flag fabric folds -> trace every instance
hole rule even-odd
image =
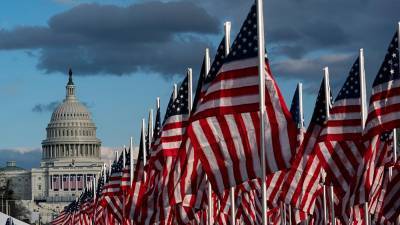
[[[367,115],[363,111],[364,85],[363,58],[362,53],[355,61],[333,103],[327,70],[320,86],[309,126],[305,129],[302,107],[302,84],[298,84],[289,110],[271,71],[268,57],[259,60],[257,4],[253,4],[231,47],[229,35],[222,38],[213,61],[209,67],[208,50],[203,61],[193,103],[191,97],[191,72],[180,84],[178,89],[171,95],[163,121],[158,98],[154,129],[152,125],[152,110],[146,133],[143,120],[137,160],[131,157],[136,148],[123,149],[109,168],[104,165],[100,175],[88,176],[81,174],[67,175],[53,175],[49,181],[53,191],[82,190],[78,198],[67,205],[50,224],[57,225],[83,225],[186,224],[197,225],[208,224],[227,225],[233,223],[251,225],[263,224],[262,181],[266,183],[266,193],[268,225],[323,225],[327,224],[374,225],[395,225],[400,219],[400,166],[396,156],[397,143],[396,128],[400,122],[400,79],[399,30],[393,37],[378,73],[374,81]],[[259,61],[265,73],[265,118],[260,118]],[[260,120],[265,121],[265,149],[260,149]],[[261,151],[265,151],[266,171],[261,168]]]
[[[256,7],[254,4],[233,44],[229,55],[219,64],[223,64],[208,87],[201,102],[193,116],[193,120],[188,127],[188,135],[195,150],[200,152],[200,159],[214,190],[221,195],[226,188],[238,185],[248,180],[255,179],[261,176],[261,168],[260,151],[258,145],[259,141],[259,113],[258,63],[257,36],[257,22]],[[266,106],[267,110],[266,127],[266,150],[267,173],[272,173],[290,167],[290,163],[295,146],[296,129],[289,112],[272,75],[266,59],[265,69],[266,73]],[[273,139],[271,133],[276,135]]]

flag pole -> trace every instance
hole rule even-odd
[[[190,116],[193,104],[192,89],[193,89],[192,82],[193,79],[192,68],[188,68],[187,70],[188,82],[188,108],[189,114]]]
[[[125,153],[126,145],[123,145],[122,153],[121,153],[123,157],[123,167],[125,167],[126,161],[126,157]]]
[[[302,86],[303,86],[301,82],[299,83],[298,83],[299,99],[299,109],[300,119],[301,125],[300,123],[301,128],[304,128],[304,118],[303,107],[303,103]]]
[[[147,161],[146,156],[147,158],[146,151],[145,134],[145,120],[143,117],[142,122],[142,133],[141,138],[142,138],[141,142],[142,140],[142,144],[141,148],[142,146],[143,162],[143,166],[146,165],[146,159]],[[144,181],[146,181],[146,173],[143,174],[144,177]]]
[[[359,70],[360,78],[360,82],[361,106],[361,112],[362,124],[362,129],[364,129],[367,116],[367,112],[366,95],[366,87],[364,61],[364,50],[361,48],[359,51]]]
[[[208,224],[211,225],[213,224],[213,212],[212,195],[212,188],[210,183],[208,180],[207,175],[206,175],[208,190]],[[205,76],[206,78],[208,74],[211,66],[210,63],[211,65],[210,57],[209,48],[206,48],[205,51],[205,71]]]
[[[177,85],[175,82],[174,84],[173,87],[174,85],[173,90],[173,99],[174,101],[177,97]]]
[[[230,49],[230,43],[231,23],[230,21],[226,21],[224,24],[225,42],[225,57],[229,55]],[[231,215],[230,214],[231,220],[231,224],[234,225],[235,225],[235,217],[236,213],[235,206],[235,188],[233,187],[231,187],[230,193]]]
[[[280,203],[281,217],[281,224],[284,225],[285,225],[285,220],[286,222],[284,211],[285,213],[284,207],[284,203],[282,202]]]
[[[258,41],[258,57],[259,63],[258,61],[259,84],[259,93],[260,115],[260,144],[261,158],[262,178],[261,176],[262,184],[262,224],[267,225],[267,205],[266,194],[267,196],[266,189],[267,189],[266,184],[266,173],[265,144],[265,137],[264,133],[265,121],[265,110],[266,112],[265,105],[265,58],[266,56],[264,42],[264,29],[263,6],[263,0],[257,0],[257,21],[258,27],[257,25]]]
[[[148,129],[149,144],[148,148],[150,149],[152,140],[153,138],[153,109],[150,109],[149,114]]]
[[[227,56],[229,54],[230,50],[230,39],[231,27],[231,23],[230,21],[226,21],[224,24],[225,41],[225,56]]]
[[[364,52],[363,48],[362,47],[359,51],[359,65],[360,81],[360,85],[361,103],[361,107],[362,129],[364,130],[367,117],[367,113],[366,94],[366,90],[365,71]],[[368,203],[367,201],[364,205],[365,217],[365,224],[368,225],[370,224],[369,216],[368,211]]]
[[[324,68],[325,87],[325,91],[326,107],[326,121],[329,120],[330,114],[329,109],[330,111],[331,99],[330,91],[329,78],[329,68],[327,67]],[[330,185],[329,188],[330,193],[329,196],[330,200],[331,216],[331,221],[332,225],[335,225],[336,223],[335,218],[334,199],[333,193],[334,195],[333,185]]]
[[[325,104],[326,116],[325,121],[327,121],[329,117],[330,101],[329,79],[329,71],[328,67],[324,67],[323,69],[324,73],[324,78],[325,96]],[[327,193],[325,181],[325,176],[323,179],[323,201],[324,219],[324,223],[327,224],[328,224],[327,200]],[[334,218],[334,213],[332,213],[332,214]]]
[[[130,185],[132,185],[133,179],[133,137],[130,137]]]

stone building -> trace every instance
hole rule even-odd
[[[101,141],[96,136],[96,127],[87,108],[79,102],[75,94],[75,87],[72,77],[72,72],[70,69],[68,82],[66,86],[66,96],[63,102],[54,110],[49,123],[46,129],[46,139],[42,141],[42,159],[40,167],[32,169],[32,199],[49,202],[71,201],[77,197],[85,186],[89,184],[100,171],[103,164],[100,152]]]
[[[11,188],[12,186],[13,196],[14,196],[19,199],[30,199],[31,197],[31,172],[22,168],[17,166],[15,161],[11,161],[7,162],[6,166],[0,169],[0,187],[5,187],[7,186],[7,182],[9,182],[9,188]]]
[[[46,129],[46,137],[42,142],[42,157],[39,168],[34,168],[30,170],[26,170],[17,166],[15,161],[8,162],[6,167],[0,168],[0,186],[3,186],[10,182],[15,198],[28,201],[23,201],[32,209],[36,212],[43,222],[49,221],[71,201],[77,198],[85,187],[89,185],[99,174],[103,165],[100,152],[101,142],[96,136],[96,126],[92,120],[91,115],[87,108],[77,98],[75,92],[75,86],[72,77],[72,72],[70,69],[68,82],[66,86],[66,96],[62,103],[56,108],[52,114],[50,121]]]

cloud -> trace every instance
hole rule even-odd
[[[32,108],[32,112],[40,113],[47,112],[53,112],[55,109],[60,103],[59,101],[55,101],[45,104],[40,104],[42,103],[37,104]]]
[[[32,112],[39,113],[52,112],[62,103],[59,101],[51,101],[53,102],[43,104],[41,103],[36,104],[32,109]],[[88,108],[92,108],[94,104],[93,103],[81,102],[84,106]]]
[[[357,57],[355,54],[351,53],[346,54],[328,54],[320,56],[304,58],[294,59],[289,58],[272,63],[271,67],[275,74],[284,74],[286,79],[295,79],[299,80],[303,82],[305,86],[304,91],[310,93],[316,93],[323,75],[323,68],[329,65],[330,70],[330,82],[332,87],[336,87],[340,86],[343,81],[344,76],[343,75],[347,74],[350,67]]]
[[[0,153],[3,157],[0,157],[0,167],[6,166],[6,161],[16,161],[18,166],[27,169],[35,168],[39,167],[42,155],[42,151],[40,147],[15,147],[13,148],[4,148],[0,149]],[[115,158],[115,152],[117,151],[121,152],[121,147],[113,147],[101,146],[101,157],[102,161],[108,165],[110,161],[112,162]],[[138,147],[135,145],[133,155],[136,160],[138,153]]]
[[[27,169],[29,169],[40,166],[41,154],[41,148],[39,147],[35,148],[29,147],[16,147],[14,148],[6,148],[0,149],[0,153],[3,157],[0,157],[0,167],[1,167],[5,166],[7,161],[15,161],[17,162],[17,166]]]
[[[78,75],[93,75],[110,74],[119,76],[138,72],[155,73],[169,76],[182,73],[187,66],[198,68],[204,48],[218,44],[222,21],[231,20],[233,25],[232,36],[237,32],[250,7],[251,1],[245,0],[186,0],[164,2],[151,0],[143,0],[138,3],[126,7],[113,5],[81,4],[49,18],[47,26],[21,26],[6,30],[0,30],[0,50],[10,50],[21,49],[34,52],[38,60],[37,67],[47,73],[64,72],[67,67],[73,67]],[[272,0],[265,2],[264,13],[267,49],[272,63],[276,66],[275,76],[290,79],[294,78],[310,82],[315,78],[321,76],[321,66],[329,66],[336,75],[331,77],[336,84],[344,80],[354,57],[331,62],[327,61],[323,57],[350,55],[355,56],[360,48],[365,48],[366,60],[367,82],[372,80],[384,55],[385,50],[400,18],[398,12],[400,1],[396,0],[379,1],[381,0],[355,1],[342,0],[332,1],[306,0]]]
[[[272,0],[264,2],[264,11],[266,46],[269,54],[274,74],[277,78],[302,80],[307,85],[314,87],[309,90],[317,89],[322,76],[321,69],[325,66],[330,66],[332,83],[341,85],[358,53],[359,48],[364,48],[365,52],[367,81],[370,83],[378,70],[384,56],[387,47],[400,19],[398,11],[400,7],[400,1],[396,0],[379,1],[381,0],[355,1],[342,0],[332,1],[306,0]],[[250,6],[251,1],[243,0],[223,0],[217,1],[205,0],[199,3],[213,15],[220,15],[221,20],[232,20],[233,36],[237,32]],[[347,56],[330,62],[326,57]]]
[[[87,4],[80,4],[67,11],[55,15],[49,19],[47,26],[19,26],[10,30],[0,29],[0,50],[13,50],[17,49],[32,50],[38,50],[39,60],[37,67],[47,73],[64,72],[66,67],[71,66],[78,75],[108,74],[123,75],[143,71],[169,75],[174,75],[180,73],[188,66],[198,65],[204,48],[210,44],[206,36],[218,33],[219,28],[218,20],[212,16],[204,9],[191,2],[183,1],[174,2],[149,2],[134,4],[127,7],[111,5]]]
[[[118,151],[120,155],[122,148],[120,147],[113,147],[101,146],[101,158],[104,163],[108,165],[114,161],[115,157],[115,152]],[[136,160],[138,156],[138,152],[139,148],[136,146],[134,146],[133,156],[135,160]]]

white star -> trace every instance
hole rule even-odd
[[[393,76],[394,73],[394,70],[392,69],[391,68],[390,72]]]

